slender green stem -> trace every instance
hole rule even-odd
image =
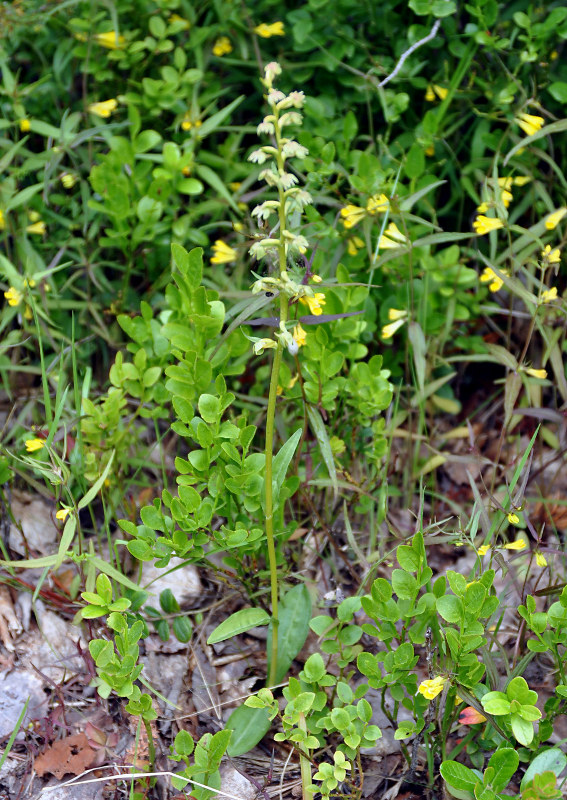
[[[302,794],[303,800],[313,800],[314,793],[309,788],[312,784],[311,764],[309,758],[305,755],[300,755],[300,766],[302,785]],[[307,734],[307,729],[305,716],[302,712],[299,715],[298,727]],[[305,744],[301,744],[300,747],[302,751],[308,755],[309,751]]]

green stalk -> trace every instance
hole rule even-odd
[[[300,755],[300,768],[302,784],[302,794],[303,800],[313,800],[314,793],[307,787],[312,786],[312,781],[311,764],[309,758],[305,755]],[[298,727],[307,734],[307,727],[304,713],[300,713],[299,716]],[[300,748],[304,753],[308,754],[308,749],[305,744],[301,744]]]

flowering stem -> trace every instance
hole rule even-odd
[[[274,504],[272,478],[275,413],[279,376],[283,353],[283,342],[279,339],[272,364],[266,423],[265,462],[265,500],[266,520],[265,524],[270,576],[272,616],[272,633],[270,667],[268,678],[268,686],[274,686],[276,682],[279,619],[278,614],[278,580],[273,518]],[[286,228],[285,198],[283,189],[278,186],[279,203],[280,241],[278,252],[280,279],[285,275],[287,265],[284,232]],[[278,110],[274,107],[274,128],[277,147],[276,159],[278,170],[283,173],[284,165],[281,149],[281,133],[278,118]],[[280,324],[287,322],[288,306],[288,299],[283,291],[280,295]]]

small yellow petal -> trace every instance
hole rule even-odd
[[[567,208],[563,207],[553,212],[547,216],[545,223],[546,229],[551,230],[555,229],[561,220],[567,213]]]
[[[342,218],[342,222],[345,228],[350,229],[363,219],[366,214],[366,210],[354,205],[350,204],[341,209],[340,213]]]
[[[383,339],[388,339],[392,337],[397,330],[403,326],[406,320],[407,319],[403,318],[392,322],[382,327],[381,335]]]
[[[545,557],[541,552],[537,551],[536,550],[535,557],[536,561],[536,565],[541,568],[546,567],[547,565],[547,561]]]
[[[479,214],[473,222],[473,228],[478,235],[484,235],[492,231],[500,229],[504,227],[504,223],[499,218],[492,218]]]
[[[118,104],[116,99],[113,98],[108,100],[90,104],[86,109],[92,114],[104,118],[108,118],[117,108]]]
[[[46,226],[44,222],[40,220],[26,227],[26,232],[33,234],[41,235],[45,234],[46,230]]]
[[[552,249],[550,245],[548,244],[541,253],[541,257],[545,260],[550,264],[555,264],[560,263],[561,257],[561,253],[559,248]]]
[[[70,509],[68,508],[63,507],[56,512],[56,518],[61,521],[65,521],[70,512]]]
[[[507,514],[507,518],[510,523],[515,525],[519,523],[519,519],[518,515],[512,512],[511,512]]]
[[[254,28],[254,32],[262,38],[270,38],[274,36],[285,36],[285,29],[282,21],[277,21],[271,24],[262,23]]]
[[[533,377],[543,380],[547,378],[547,372],[545,369],[523,368],[523,372]]]
[[[480,546],[477,551],[479,556],[483,556],[487,554],[487,553],[490,549],[490,545],[485,544],[485,545]]]
[[[522,538],[517,540],[503,545],[503,549],[517,551],[523,550],[527,548],[527,543]]]
[[[211,259],[211,264],[221,264],[230,263],[236,261],[238,254],[236,250],[221,240],[216,240],[213,246],[213,256]]]
[[[30,120],[26,118],[23,118],[19,120],[19,125],[21,133],[22,132],[27,132],[31,129],[31,125]]]
[[[21,302],[23,298],[23,294],[19,290],[14,287],[10,287],[5,293],[4,291],[4,296],[8,302],[8,305],[13,307],[18,306]]]
[[[98,33],[94,34],[93,38],[97,43],[106,48],[114,50],[117,49],[121,49],[125,44],[125,37],[121,35],[117,37],[116,31],[107,31],[109,32]]]
[[[543,291],[541,297],[541,302],[545,304],[553,301],[557,299],[558,295],[557,288],[553,287]]]
[[[222,36],[216,40],[213,46],[212,51],[214,56],[221,57],[230,53],[233,49],[232,45],[230,41],[227,36]]]
[[[403,319],[407,316],[407,310],[401,310],[393,308],[390,308],[388,312],[388,320],[393,321]]]
[[[545,121],[543,117],[532,115],[522,112],[515,117],[515,121],[522,130],[529,136],[533,135],[539,131],[543,126]]]
[[[447,681],[447,679],[441,676],[437,676],[436,678],[428,680],[422,681],[418,688],[418,693],[422,694],[426,699],[431,700],[441,693]]]
[[[295,341],[299,347],[305,345],[306,341],[306,332],[303,328],[299,322],[298,322],[294,329],[293,337]]]
[[[25,445],[27,452],[32,453],[41,450],[45,445],[45,441],[42,439],[36,438],[25,440]]]
[[[325,295],[322,293],[315,293],[313,297],[309,296],[301,297],[299,301],[308,306],[310,311],[312,315],[317,316],[322,315],[322,308],[325,304]]]

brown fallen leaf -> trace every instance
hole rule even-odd
[[[38,776],[43,777],[48,771],[60,780],[67,774],[78,775],[82,773],[92,765],[96,755],[95,751],[89,746],[88,739],[84,733],[79,733],[57,741],[35,760],[35,770]]]

